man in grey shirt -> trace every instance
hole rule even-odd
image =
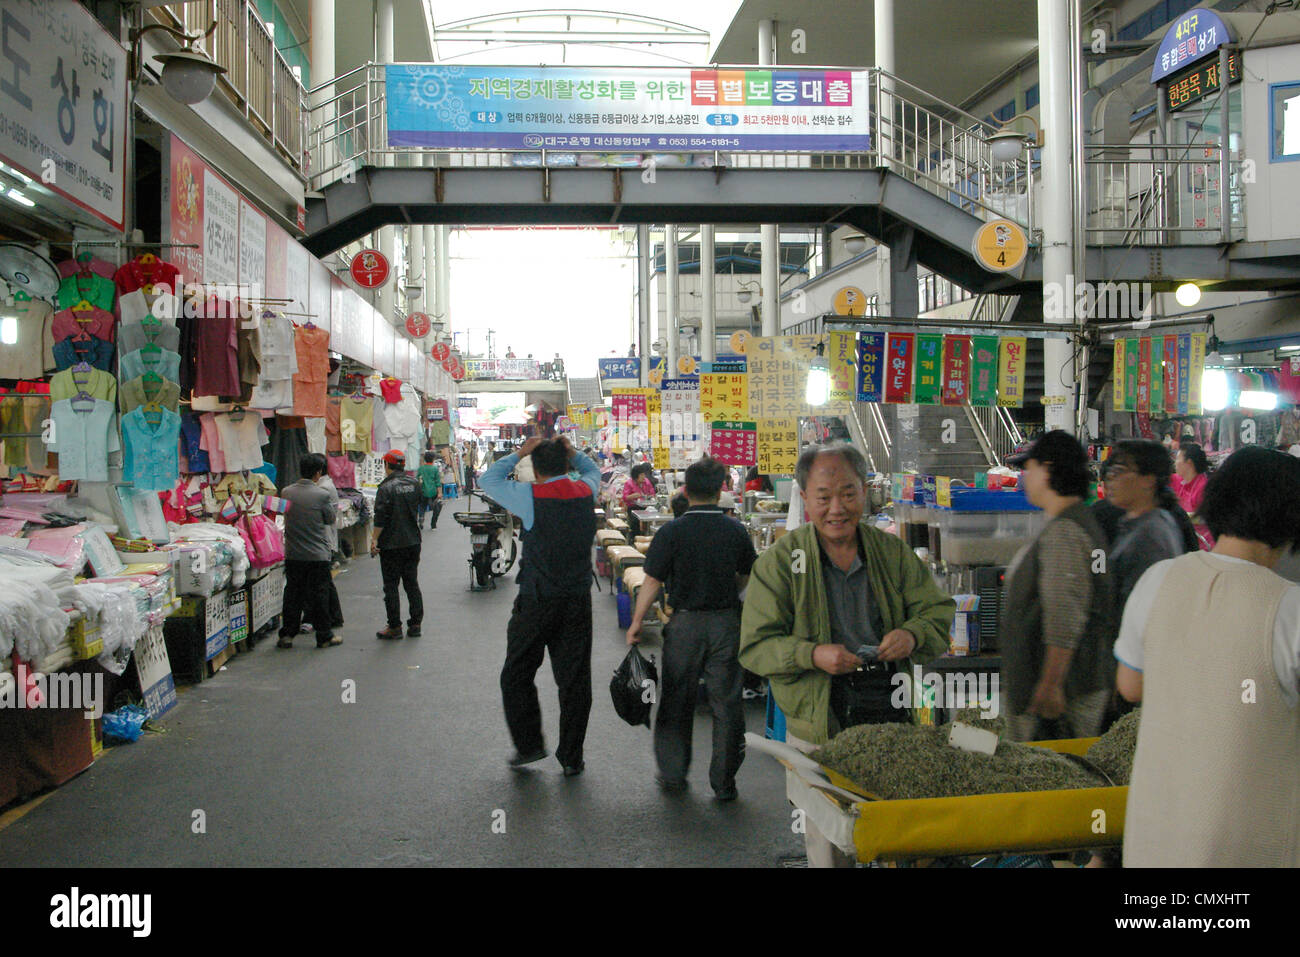
[[[304,613],[313,626],[318,648],[342,644],[342,638],[333,633],[329,597],[332,585],[331,568],[332,546],[330,532],[335,522],[335,507],[328,492],[317,484],[317,479],[327,470],[323,455],[312,453],[300,459],[300,480],[282,489],[281,496],[291,503],[285,515],[285,586],[278,648],[291,648],[293,639],[300,631]]]

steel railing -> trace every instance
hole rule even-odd
[[[306,92],[282,54],[276,49],[271,30],[263,20],[250,0],[190,0],[150,8],[148,12],[155,21],[194,34],[203,34],[214,20],[218,24],[212,37],[197,43],[227,72],[219,77],[218,86],[234,106],[242,112],[252,128],[269,141],[300,176],[306,173],[305,134],[307,121]]]

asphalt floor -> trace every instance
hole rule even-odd
[[[317,650],[310,635],[301,635],[291,650],[276,649],[274,635],[262,638],[212,678],[181,690],[177,705],[137,742],[109,748],[92,767],[68,783],[0,817],[0,865],[85,867],[180,866],[641,866],[776,867],[802,858],[803,839],[793,832],[783,769],[767,755],[749,754],[737,777],[738,801],[719,804],[707,782],[712,718],[697,712],[688,792],[665,795],[655,784],[650,730],[625,724],[614,711],[607,683],[627,650],[609,589],[593,593],[593,708],[586,741],[586,773],[567,779],[553,756],[521,772],[507,769],[510,753],[498,682],[515,588],[513,570],[490,592],[469,591],[469,532],[450,518],[464,500],[451,500],[434,531],[426,531],[419,575],[426,608],[422,637],[393,642],[374,638],[384,619],[378,560],[356,557],[335,577],[346,621],[339,647]],[[558,738],[558,705],[548,660],[537,679],[549,748]],[[762,733],[763,700],[745,702],[748,730]],[[355,704],[343,701],[348,681],[355,683]],[[660,658],[657,637],[642,647]]]

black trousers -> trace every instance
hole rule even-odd
[[[405,589],[408,603],[408,624],[413,627],[421,626],[423,615],[422,596],[418,581],[418,569],[421,545],[399,548],[381,549],[379,555],[388,628],[401,628],[401,612],[399,584]]]
[[[291,638],[299,633],[304,616],[312,624],[317,642],[324,641],[332,637],[333,621],[330,610],[330,596],[334,589],[330,561],[313,561],[285,560],[285,586],[281,616],[282,620],[279,636]]]
[[[541,712],[534,680],[548,650],[560,702],[560,742],[555,754],[563,766],[574,767],[582,764],[584,743],[592,702],[591,656],[592,648],[592,597],[588,594],[547,598],[516,597],[507,631],[507,654],[500,680],[507,725],[516,749],[523,755],[544,749]]]
[[[442,503],[441,496],[423,496],[420,502],[417,521],[419,525],[423,524],[424,516],[427,510],[431,512],[430,528],[435,528],[439,516],[442,508]]]
[[[343,626],[344,622],[340,601],[337,589],[331,574],[329,584],[329,610],[331,625],[334,628],[339,628]]]

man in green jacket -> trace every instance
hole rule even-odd
[[[775,700],[786,717],[787,742],[806,751],[826,743],[842,728],[862,723],[912,719],[912,712],[895,709],[894,683],[899,672],[910,676],[913,668],[946,653],[956,604],[935,583],[928,569],[900,539],[861,523],[867,500],[867,462],[854,447],[842,444],[810,447],[800,457],[795,474],[809,523],[780,538],[753,566],[742,615],[740,661],[745,668],[769,679]],[[806,826],[811,863],[820,852],[829,855],[825,863],[847,863],[808,822]]]

